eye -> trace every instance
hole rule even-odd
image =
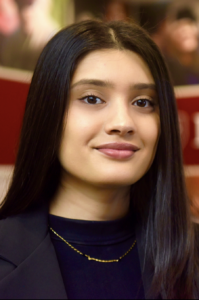
[[[80,99],[81,100],[88,104],[93,105],[97,104],[101,104],[105,101],[103,101],[99,98],[93,95],[89,95],[91,96],[87,96]]]
[[[133,105],[144,108],[153,107],[154,105],[154,104],[151,100],[145,99],[139,99],[135,101],[134,100]]]

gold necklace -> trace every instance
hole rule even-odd
[[[117,259],[111,260],[102,260],[90,257],[89,255],[85,254],[84,254],[80,251],[78,250],[74,247],[62,237],[56,232],[51,228],[49,229],[58,237],[63,241],[72,249],[79,254],[85,257],[90,261],[94,261],[104,263],[110,263],[122,261],[120,260],[123,259],[134,247],[136,243],[136,239],[133,244],[129,249],[124,255]]]

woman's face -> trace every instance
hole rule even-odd
[[[155,155],[159,137],[160,129],[160,123],[158,103],[154,80],[148,67],[141,57],[133,52],[128,50],[102,50],[92,52],[80,61],[72,78],[68,112],[65,118],[65,123],[59,155],[59,159],[67,179],[72,178],[77,181],[100,187],[119,187],[131,185],[137,181],[147,172],[151,165]]]
[[[167,32],[169,45],[173,47],[176,50],[181,53],[191,53],[197,50],[198,48],[198,27],[196,23],[190,20],[185,18],[185,19],[178,20],[169,24],[168,25]]]

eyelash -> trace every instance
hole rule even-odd
[[[135,103],[139,101],[139,100],[143,100],[148,102],[149,105],[147,107],[149,107],[149,106],[153,108],[154,108],[155,104],[153,101],[146,98],[140,98],[136,100],[132,103]],[[142,108],[146,108],[145,106]],[[139,105],[134,105],[137,106]]]
[[[92,94],[88,94],[90,95],[83,96],[85,97],[78,99],[82,101],[86,100],[86,98],[92,97],[96,99],[98,99],[102,102],[105,102],[98,97]],[[95,104],[94,104],[86,103],[92,105],[97,105]],[[97,102],[97,104],[98,104],[98,103]]]
[[[135,103],[140,100],[144,100],[148,102],[149,104],[149,106],[154,107],[155,105],[155,103],[153,101],[146,98],[140,98],[136,100],[132,103]],[[82,101],[86,100],[86,98],[92,97],[96,99],[99,99],[102,103],[105,102],[98,97],[93,94],[88,94],[90,95],[84,96],[85,97],[78,99]],[[99,104],[100,103],[90,104],[92,103],[88,103],[86,104],[93,105]],[[137,106],[139,105],[134,105]],[[146,108],[145,106],[144,108]]]

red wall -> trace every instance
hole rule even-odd
[[[183,151],[184,161],[185,165],[199,165],[199,95],[197,96],[187,96],[183,98],[177,98],[178,111],[179,115],[180,124],[181,132],[181,136]]]
[[[29,84],[10,80],[0,79],[0,164],[14,164],[15,160],[18,140],[23,115],[27,96],[29,87]]]

